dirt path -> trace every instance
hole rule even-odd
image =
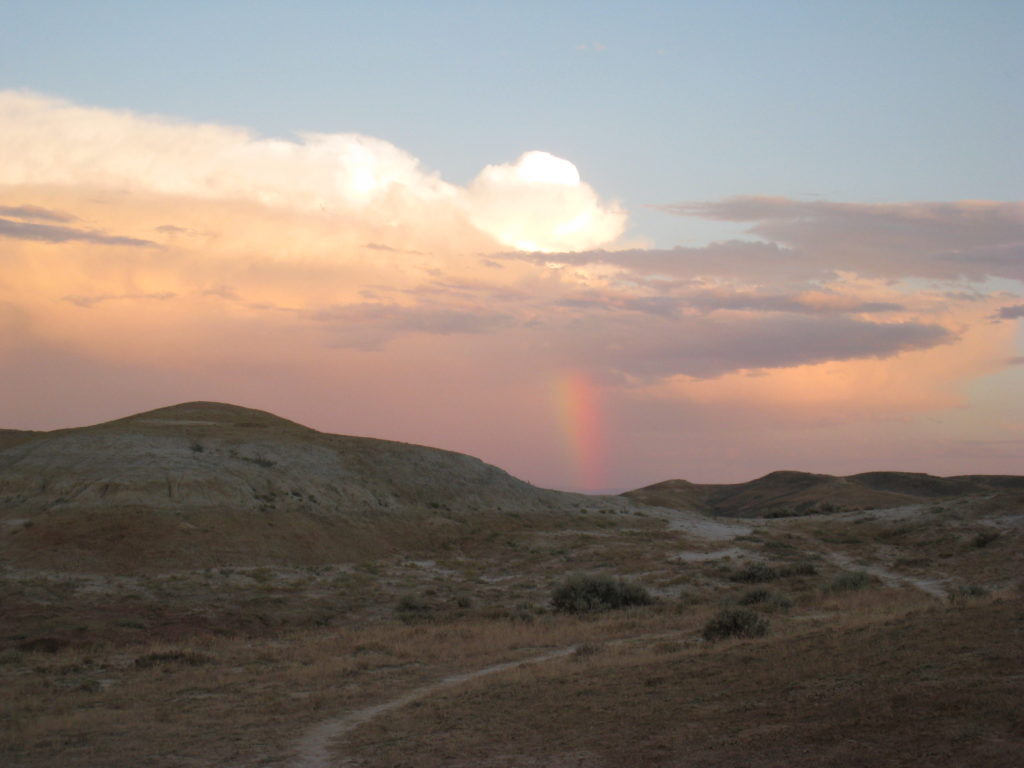
[[[535,663],[539,663],[566,656],[574,652],[577,646],[571,646],[520,660],[491,665],[477,670],[448,676],[436,682],[413,689],[392,700],[354,711],[322,722],[309,729],[299,741],[297,758],[292,762],[293,768],[327,768],[343,759],[337,756],[332,759],[329,747],[334,740],[382,714],[399,708],[448,688],[454,687],[470,680]]]
[[[711,541],[728,541],[740,536],[749,534],[754,530],[751,526],[743,523],[724,519],[713,519],[703,513],[656,507],[646,513],[652,516],[658,516],[667,521],[669,530],[683,531],[695,537]]]
[[[847,570],[861,570],[879,578],[886,586],[895,587],[909,585],[940,599],[945,599],[949,596],[946,587],[947,579],[922,579],[896,573],[878,565],[861,565],[849,556],[835,551],[828,551],[824,555],[835,564]]]

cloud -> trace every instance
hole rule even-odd
[[[603,205],[591,187],[581,182],[578,171],[572,163],[544,152],[532,151],[523,154],[515,163],[487,166],[470,185],[466,202],[470,220],[479,228],[493,235],[500,244],[520,250],[545,252],[591,248],[618,238],[625,229],[626,213],[616,205]]]
[[[0,206],[0,216],[24,220],[64,223],[74,221],[76,218],[68,214],[30,205],[23,205],[21,206]]]
[[[0,237],[51,243],[62,243],[72,241],[79,241],[111,245],[144,247],[157,246],[153,242],[135,238],[109,235],[99,231],[85,230],[55,225],[32,223],[0,218]]]
[[[657,206],[661,209],[679,215],[734,222],[750,222],[749,232],[800,254],[811,254],[819,263],[868,275],[920,276],[953,279],[965,277],[977,280],[989,275],[1024,280],[1024,203],[979,201],[870,204],[805,201],[766,197],[737,197],[719,201]]]
[[[902,311],[906,309],[902,304],[889,301],[865,301],[856,296],[830,291],[822,291],[787,294],[768,294],[753,290],[739,291],[722,289],[694,290],[685,284],[675,285],[661,284],[661,290],[672,292],[638,296],[623,292],[590,290],[569,295],[556,301],[557,306],[611,311],[626,310],[667,317],[676,317],[687,311],[695,311],[704,314],[715,312],[783,312],[803,314],[864,314]]]
[[[592,370],[608,369],[646,383],[679,375],[702,379],[716,377],[739,370],[783,368],[833,361],[891,357],[903,352],[925,349],[954,341],[956,336],[937,324],[914,322],[878,323],[841,316],[811,317],[782,313],[776,314],[720,318],[694,316],[670,319],[655,317],[642,321],[627,322],[619,318],[590,323],[586,329],[577,328],[561,329],[560,335],[566,347],[559,352]]]
[[[625,214],[617,205],[603,205],[592,188],[583,183],[571,162],[540,152],[527,152],[512,164],[487,166],[467,189],[445,182],[436,173],[425,170],[414,156],[385,141],[357,134],[304,133],[295,140],[256,137],[244,129],[188,123],[128,112],[84,107],[32,94],[0,91],[0,143],[8,152],[0,168],[0,184],[74,187],[162,195],[204,200],[245,201],[323,216],[357,212],[364,222],[382,227],[405,226],[430,227],[447,218],[467,221],[505,247],[547,250],[592,248],[616,239],[624,229]]]
[[[868,313],[893,312],[904,310],[903,305],[894,302],[876,301],[863,301],[855,297],[823,292],[789,295],[776,295],[753,292],[734,292],[704,291],[688,297],[687,301],[689,305],[704,311],[729,310],[750,310],[762,312],[785,312],[805,314]]]
[[[64,301],[68,302],[76,306],[84,308],[90,308],[100,303],[115,300],[147,300],[166,301],[175,298],[176,294],[172,292],[161,292],[159,293],[123,294],[113,295],[109,294],[101,295],[86,296],[80,295],[70,295],[62,297]]]
[[[756,198],[707,203],[698,215],[731,216],[750,225],[752,237],[687,248],[614,250],[626,215],[588,188],[571,162],[537,151],[488,167],[464,187],[449,184],[388,143],[344,134],[267,140],[242,130],[76,107],[31,96],[0,94],[0,149],[17,148],[0,167],[0,220],[7,229],[0,280],[0,367],[18,375],[0,378],[0,426],[55,427],[135,410],[188,399],[226,400],[267,408],[326,429],[433,444],[482,456],[536,482],[564,484],[571,473],[560,418],[567,370],[591,381],[609,437],[609,466],[621,468],[608,487],[701,473],[742,479],[785,464],[829,472],[840,454],[849,470],[910,455],[927,470],[972,471],[947,447],[984,434],[1000,440],[1019,429],[1017,324],[991,320],[1019,312],[1016,287],[983,276],[1018,274],[1021,242],[1016,204],[926,203],[885,206]],[[984,376],[986,398],[971,387]]]
[[[505,258],[531,261],[540,265],[572,265],[579,266],[597,264],[613,266],[639,277],[688,279],[711,276],[739,281],[746,283],[768,281],[776,283],[788,280],[802,281],[831,279],[837,276],[835,267],[806,253],[798,252],[775,243],[732,240],[699,247],[687,247],[679,246],[669,249],[588,250],[575,252],[538,254],[506,254]]]
[[[405,253],[415,255],[425,255],[420,251],[395,248],[387,245],[372,242],[368,243],[364,243],[362,247],[370,250],[391,252],[392,253]]]
[[[507,315],[478,308],[463,309],[433,306],[406,306],[378,303],[364,303],[326,308],[311,313],[312,319],[328,328],[331,345],[375,350],[394,337],[411,333],[446,336],[457,334],[482,334],[513,325],[514,319]]]
[[[994,317],[1000,320],[1007,320],[1024,318],[1024,304],[1017,305],[1000,307]]]

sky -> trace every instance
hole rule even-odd
[[[780,468],[845,475],[878,468],[939,474],[1024,473],[1024,77],[1024,3],[928,0],[781,2],[69,2],[4,0],[0,13],[0,427],[35,430],[85,425],[179,402],[208,399],[264,409],[321,430],[413,442],[469,453],[540,486],[614,493],[672,478],[738,483]]]

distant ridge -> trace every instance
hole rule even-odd
[[[749,482],[733,484],[696,484],[680,479],[669,480],[624,493],[624,497],[646,504],[724,516],[780,516],[893,507],[919,503],[936,502],[944,499],[1024,491],[1024,477],[1001,475],[971,475],[940,477],[922,473],[879,471],[842,477],[793,471],[776,471]]]
[[[442,541],[453,533],[509,513],[565,513],[597,503],[593,497],[539,489],[471,456],[398,442],[322,433],[266,412],[222,403],[188,402],[88,427],[42,432],[0,431],[0,557],[14,563],[43,567],[132,571],[148,568],[184,568],[263,563],[300,564],[366,559]],[[613,495],[598,502],[605,507],[628,509],[633,503]]]

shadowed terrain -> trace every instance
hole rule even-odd
[[[866,510],[940,501],[944,499],[1005,495],[1024,497],[1024,477],[999,475],[974,475],[939,477],[921,473],[895,472],[868,472],[845,477],[790,471],[777,471],[748,482],[733,484],[696,484],[681,479],[669,480],[625,493],[625,497],[647,504],[686,510],[697,510],[721,516],[755,516],[780,517],[815,513]]]
[[[0,555],[11,562],[70,570],[130,572],[171,568],[241,565],[305,565],[371,557],[436,545],[466,527],[468,514],[478,518],[514,511],[519,514],[564,513],[594,502],[587,497],[538,489],[472,457],[443,450],[376,439],[325,434],[264,412],[217,403],[185,403],[90,427],[49,432],[0,432],[0,523],[19,535],[0,538]],[[609,497],[600,503],[618,509],[631,508],[629,501]]]
[[[188,403],[82,429],[0,433],[0,762],[13,768],[171,766],[602,768],[622,766],[740,766],[1016,765],[1024,745],[1024,519],[1020,478],[872,473],[843,478],[784,471],[731,487],[671,481],[614,498],[541,490],[468,456],[420,446],[325,434],[259,411],[213,403]]]

